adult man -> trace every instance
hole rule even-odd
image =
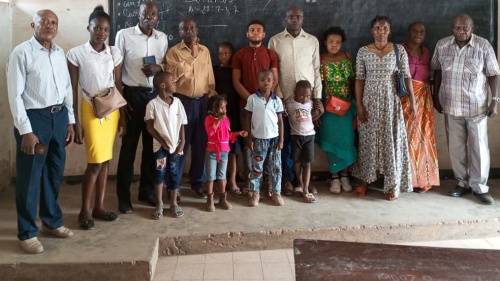
[[[22,249],[27,253],[39,253],[43,251],[43,245],[37,240],[38,229],[36,222],[38,197],[40,201],[39,215],[42,222],[42,230],[48,234],[60,238],[72,237],[74,232],[63,226],[62,211],[57,201],[65,164],[65,146],[71,143],[74,137],[73,125],[75,121],[72,106],[72,89],[64,51],[52,41],[58,31],[58,17],[51,10],[41,10],[34,14],[31,26],[34,31],[34,36],[16,47],[10,55],[7,65],[8,97],[11,111],[14,119],[15,128],[14,132],[17,144],[16,159],[16,168],[19,175],[16,180],[16,206],[18,217],[18,238]]]
[[[204,170],[205,156],[207,141],[207,137],[204,125],[205,118],[207,114],[207,106],[208,96],[215,94],[215,82],[209,50],[204,46],[199,43],[198,32],[196,24],[192,19],[186,18],[179,25],[179,31],[182,41],[170,49],[166,54],[167,70],[179,78],[176,95],[181,101],[185,109],[189,123],[185,127],[185,144],[183,154],[180,159],[179,170],[183,171],[186,160],[186,155],[191,144],[191,165],[189,171],[189,177],[192,190],[201,198],[207,198],[207,194],[203,189],[203,184],[205,180]],[[182,172],[179,175],[179,181],[182,176]]]
[[[117,194],[119,202],[119,210],[123,213],[129,213],[133,211],[130,199],[130,187],[134,172],[134,162],[139,138],[142,132],[142,145],[141,176],[139,188],[138,200],[146,202],[153,206],[157,205],[153,188],[154,184],[155,162],[152,144],[153,140],[151,136],[147,131],[144,119],[146,106],[149,101],[156,97],[157,93],[153,91],[152,77],[165,68],[164,57],[168,47],[168,39],[164,33],[154,29],[158,21],[158,6],[156,2],[145,2],[140,5],[138,25],[118,31],[116,38],[116,46],[123,54],[122,74],[123,90],[124,96],[128,103],[128,116],[126,133],[122,139],[117,172]]]
[[[247,100],[250,95],[258,91],[258,87],[257,76],[258,72],[264,69],[271,69],[274,78],[272,87],[273,93],[276,89],[278,84],[278,59],[275,52],[262,45],[262,41],[265,37],[265,26],[263,22],[259,20],[253,20],[247,26],[247,37],[250,43],[236,52],[232,60],[233,76],[233,85],[240,97],[240,114],[243,128],[245,125],[245,112],[244,108]],[[250,151],[246,146],[243,152],[244,171],[246,184],[242,191],[245,195],[249,192],[251,164]],[[269,174],[266,167],[266,176]],[[273,188],[269,188],[270,193]]]
[[[313,97],[316,98],[314,105],[315,110],[321,107],[321,96],[322,88],[320,72],[320,62],[319,43],[316,38],[302,29],[303,19],[303,10],[299,7],[294,5],[287,9],[285,18],[286,28],[284,31],[272,37],[269,42],[269,49],[276,51],[279,61],[279,86],[278,95],[282,97],[285,101],[293,97],[296,82],[303,80],[308,80],[313,86]],[[292,170],[293,165],[293,161],[291,157],[290,132],[290,128],[288,118],[284,115],[284,144],[282,152],[283,178],[284,191],[285,195],[293,195],[293,189],[292,182],[295,176]]]
[[[457,186],[449,192],[450,196],[459,197],[473,191],[483,204],[493,204],[494,200],[488,192],[489,188],[487,182],[490,165],[487,130],[487,117],[493,118],[497,113],[497,105],[500,101],[498,78],[500,72],[493,48],[487,40],[473,34],[474,26],[472,18],[466,14],[462,14],[455,17],[453,21],[453,35],[438,41],[432,60],[431,66],[434,71],[434,105],[437,112],[445,114],[445,122],[450,158],[455,177],[459,181]],[[492,100],[488,107],[488,84],[491,88]],[[470,160],[467,154],[470,148]]]

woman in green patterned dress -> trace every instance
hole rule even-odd
[[[323,103],[325,104],[330,95],[351,103],[349,109],[345,115],[341,116],[326,110],[319,121],[319,127],[317,130],[317,143],[326,153],[329,165],[329,170],[331,174],[331,179],[330,192],[337,194],[342,190],[349,193],[352,189],[348,175],[350,165],[356,161],[357,153],[354,141],[354,128],[353,124],[356,113],[356,106],[353,100],[353,86],[355,74],[352,58],[350,54],[341,51],[341,47],[346,38],[344,31],[339,27],[331,27],[324,34],[324,42],[327,52],[322,55],[321,60],[321,72],[323,83]]]

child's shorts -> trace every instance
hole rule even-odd
[[[292,156],[293,162],[304,162],[309,163],[314,160],[314,135],[305,136],[295,135],[291,135],[290,137]]]
[[[216,160],[216,152],[211,152],[207,151],[205,160],[206,180],[209,181],[213,181],[217,179],[220,180],[226,180],[226,173],[228,162],[228,152],[220,152],[220,160],[218,163]]]
[[[175,156],[169,153],[162,147],[155,153],[156,165],[156,170],[155,183],[156,185],[164,183],[168,184],[167,185],[167,189],[170,190],[180,189],[180,184],[178,175],[179,171],[179,165],[180,155]]]

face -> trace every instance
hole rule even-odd
[[[332,34],[328,35],[325,41],[325,43],[328,53],[332,54],[336,54],[340,51],[342,44],[342,37],[339,35],[335,34]]]
[[[224,99],[217,104],[215,104],[213,109],[212,110],[212,114],[215,116],[220,116],[225,115],[227,111],[226,106],[227,108],[227,103]]]
[[[247,36],[248,40],[253,44],[260,44],[265,37],[265,34],[263,26],[258,24],[253,24],[248,27]]]
[[[232,55],[231,49],[229,47],[225,46],[220,46],[218,50],[218,56],[220,64],[224,66],[229,66]]]
[[[409,41],[410,41],[416,44],[421,45],[423,42],[425,38],[425,28],[423,24],[417,23],[418,24],[413,24],[409,29],[408,35],[409,37]]]
[[[146,30],[153,30],[154,27],[156,27],[158,20],[158,10],[157,6],[150,2],[145,2],[144,4],[140,6],[139,19],[139,25],[141,29]]]
[[[470,18],[463,17],[459,17],[454,20],[453,27],[453,31],[456,41],[463,42],[467,42],[470,38],[472,34],[474,28],[474,24]]]
[[[30,24],[33,29],[35,38],[39,41],[47,42],[51,42],[56,35],[58,30],[58,19],[56,15],[52,11],[48,10],[44,10],[39,12],[34,18],[32,23]]]
[[[273,77],[272,73],[260,73],[258,76],[258,81],[259,89],[262,91],[271,91],[271,90],[273,83]]]
[[[372,34],[376,42],[377,41],[387,41],[389,35],[391,30],[390,31],[390,26],[388,22],[386,21],[377,21],[374,25],[372,29]]]
[[[182,22],[179,26],[179,30],[180,36],[184,41],[185,43],[189,45],[197,36],[197,28],[196,24],[193,20],[187,19]]]
[[[110,24],[108,20],[103,18],[95,18],[95,19],[91,21],[90,25],[87,28],[90,34],[90,41],[95,44],[104,44],[107,39],[109,35],[110,31]]]
[[[176,80],[175,80],[173,75],[167,75],[160,83],[165,85],[165,90],[170,93],[175,93],[177,88]]]
[[[300,8],[296,7],[293,7],[287,11],[285,19],[286,25],[287,30],[296,31],[300,31],[302,27],[303,21],[303,12]]]
[[[311,100],[312,90],[309,88],[304,88],[302,87],[295,90],[294,100],[302,104],[306,104],[307,103]]]

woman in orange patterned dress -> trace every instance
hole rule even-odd
[[[415,101],[418,114],[414,119],[409,109],[410,103],[408,97],[402,98],[403,111],[407,130],[411,163],[412,177],[412,182],[414,191],[420,193],[427,191],[433,186],[439,186],[439,177],[438,162],[434,131],[434,112],[430,85],[429,84],[430,54],[428,49],[422,45],[425,38],[425,26],[420,22],[414,22],[408,26],[408,42],[402,44],[407,52],[409,62]]]

